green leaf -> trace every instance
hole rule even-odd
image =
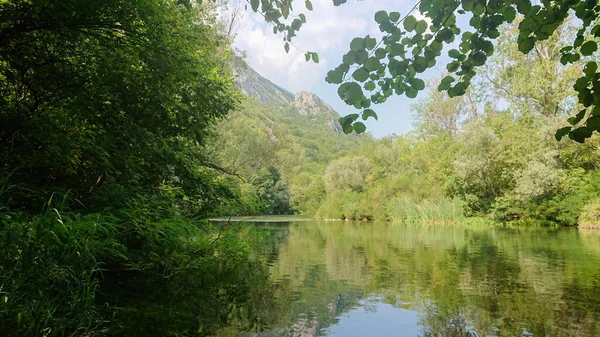
[[[361,67],[354,71],[354,72],[352,75],[353,78],[357,81],[362,82],[366,81],[369,77],[369,71],[363,67]]]
[[[319,57],[317,53],[313,52],[312,54],[312,58],[313,62],[318,63],[319,63]]]
[[[575,117],[571,117],[567,120],[570,124],[574,126],[580,122],[585,116],[586,112],[586,109],[582,109]]]
[[[350,67],[346,64],[342,64],[340,65],[334,69],[328,72],[326,77],[325,79],[327,83],[331,83],[338,84],[343,82],[343,78],[346,73],[348,72],[349,68]]]
[[[422,57],[417,56],[414,60],[413,65],[414,70],[418,73],[422,73],[423,72],[427,69],[428,63],[426,59]]]
[[[300,19],[294,19],[292,22],[291,26],[293,30],[297,31],[301,28],[302,24],[302,20]]]
[[[352,118],[354,117],[352,115],[354,115],[356,114],[352,114],[340,118],[339,121],[339,122],[342,126],[344,133],[347,134],[351,133],[354,130],[352,126],[353,121],[358,117],[357,113],[356,116],[356,118]]]
[[[395,22],[397,22],[400,18],[400,13],[394,11],[389,13],[389,17],[390,21]]]
[[[455,61],[448,63],[446,69],[447,67],[447,71],[451,73],[455,72],[460,66],[460,62],[458,61]]]
[[[457,59],[463,55],[459,50],[455,49],[450,49],[452,50],[448,51],[448,56],[452,58]]]
[[[371,109],[365,109],[362,114],[362,118],[363,120],[367,120],[369,117],[373,117],[376,120],[378,120],[378,117],[376,113]]]
[[[574,89],[577,91],[581,91],[586,89],[588,86],[588,80],[586,77],[582,77],[578,79],[577,79],[574,85]]]
[[[595,116],[588,118],[586,122],[586,126],[592,130],[596,131],[600,131],[600,116]]]
[[[415,28],[416,33],[421,34],[423,34],[427,29],[428,25],[426,21],[425,20],[421,20],[417,22]]]
[[[469,11],[469,12],[473,10],[475,3],[475,1],[473,0],[463,0],[462,2],[462,6],[465,11]]]
[[[365,91],[366,90],[371,91],[375,89],[376,87],[375,83],[373,81],[369,81],[364,84]]]
[[[284,46],[284,48],[287,54],[288,52],[289,54],[290,47],[289,43],[286,42]]]
[[[306,52],[308,53],[305,53],[305,58],[306,62],[310,61],[311,57],[310,52]]]
[[[368,36],[365,39],[365,48],[370,50],[374,48],[376,46],[377,40],[374,38],[370,38],[372,37]]]
[[[362,101],[363,94],[359,84],[354,82],[347,82],[339,86],[338,90],[338,94],[343,101],[350,105],[354,105],[354,103]]]
[[[302,23],[306,23],[306,19],[305,15],[301,13],[300,15],[299,13],[299,17]]]
[[[360,134],[366,131],[366,127],[364,123],[360,122],[355,122],[353,125],[353,127],[357,134]]]
[[[582,45],[580,50],[581,50],[582,55],[587,56],[589,56],[593,54],[598,48],[597,43],[594,41],[587,41]]]
[[[475,52],[470,55],[470,58],[475,66],[480,66],[484,65],[487,59],[487,57],[484,53],[480,52]]]
[[[348,82],[342,84],[338,89],[338,94],[341,99],[349,105],[353,105],[356,103],[362,101],[363,93],[360,85],[354,82]]]
[[[516,12],[515,8],[509,5],[504,11],[504,21],[505,19],[508,23],[512,23],[515,20],[516,16]]]
[[[359,64],[363,64],[367,59],[368,58],[368,54],[366,50],[360,50],[356,52],[355,51],[354,57],[355,55],[355,63]]]
[[[260,0],[251,0],[251,7],[254,12],[257,12],[258,11],[259,3],[260,5]]]
[[[405,93],[407,97],[411,98],[415,98],[417,96],[418,92],[418,90],[413,87],[408,87]]]
[[[384,59],[387,54],[386,50],[382,48],[377,48],[375,51],[375,57],[379,59]]]
[[[287,19],[289,15],[289,6],[285,5],[284,4],[281,8],[281,13],[284,18]]]
[[[592,61],[593,62],[588,62],[584,68],[584,73],[589,77],[593,76],[596,72],[598,68],[598,67],[597,63]]]
[[[529,37],[523,40],[518,43],[518,48],[522,53],[527,54],[533,49],[535,42],[534,38],[533,37]]]
[[[414,16],[410,15],[411,16],[407,16],[404,20],[403,25],[406,31],[410,31],[409,32],[415,29],[417,22],[416,18]]]
[[[592,135],[592,130],[587,127],[582,127],[575,129],[569,133],[569,137],[573,140],[580,143],[584,143],[586,138],[590,138]]]
[[[454,77],[450,76],[445,76],[441,81],[438,87],[438,90],[441,91],[447,90],[451,87],[451,83],[455,81]]]
[[[459,48],[459,50],[463,53],[467,53],[470,49],[470,43],[467,41],[460,43]]]
[[[355,61],[355,53],[354,51],[350,51],[344,55],[342,59],[344,64],[352,65]]]
[[[378,59],[374,57],[369,57],[364,64],[364,66],[368,71],[372,71],[377,69],[379,68],[381,64],[379,60]]]
[[[417,78],[413,78],[410,82],[411,86],[418,90],[423,90],[425,87],[425,82],[421,79]]]
[[[565,127],[558,130],[557,131],[555,135],[556,140],[559,141],[571,131],[572,127]]]
[[[310,11],[314,10],[313,9],[312,3],[308,0],[306,0],[305,3],[305,7]]]
[[[364,50],[366,47],[366,43],[363,38],[356,37],[351,41],[350,48],[353,51],[357,51]]]
[[[377,12],[376,12],[374,16],[375,21],[380,24],[389,21],[389,19],[388,15],[386,11],[381,10]]]

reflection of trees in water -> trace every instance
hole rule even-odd
[[[280,304],[287,309],[285,318],[277,322],[278,326],[297,327],[309,336],[311,329],[310,322],[317,322],[321,329],[335,324],[340,314],[356,306],[363,294],[380,294],[383,302],[402,308],[421,312],[424,336],[511,336],[526,333],[543,336],[597,335],[600,318],[600,271],[597,251],[587,249],[577,232],[552,230],[520,230],[483,227],[438,227],[338,222],[305,222],[300,224],[290,224],[288,241],[281,242],[271,269],[273,279],[280,287],[276,295],[285,300]],[[340,294],[349,294],[346,305],[340,305]],[[305,322],[299,315],[304,313],[314,315]]]
[[[421,336],[424,337],[480,337],[468,323],[461,309],[457,308],[456,312],[452,315],[445,315],[439,312],[439,309],[434,305],[427,305],[422,313],[420,323],[425,328]]]

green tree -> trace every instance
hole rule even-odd
[[[185,6],[179,1],[128,2],[112,1],[91,4],[81,0],[53,2],[37,2],[12,0],[0,2],[0,125],[0,170],[5,174],[12,172],[11,183],[20,186],[6,195],[14,205],[35,208],[55,190],[70,190],[74,197],[85,200],[103,188],[119,185],[129,189],[153,189],[166,181],[185,188],[188,193],[208,205],[210,199],[221,190],[210,186],[212,178],[203,168],[205,161],[202,147],[214,122],[236,106],[236,96],[232,90],[231,80],[224,67],[226,40],[214,32],[214,16],[197,6]]]
[[[518,35],[515,41],[521,53],[528,54],[534,50],[538,53],[544,49],[535,46],[551,38],[559,27],[568,19],[571,13],[582,22],[581,28],[567,40],[560,41],[560,62],[564,65],[586,60],[584,72],[574,83],[578,101],[584,108],[570,122],[573,126],[560,129],[555,135],[559,139],[568,134],[571,139],[582,142],[600,128],[600,124],[596,120],[600,105],[600,75],[597,63],[586,59],[597,51],[600,34],[600,25],[597,20],[600,6],[593,0],[561,2],[544,1],[535,5],[529,0],[520,0],[516,2],[463,0],[421,0],[404,17],[398,12],[377,11],[374,18],[384,36],[378,40],[369,36],[354,38],[350,44],[348,53],[343,56],[341,64],[329,72],[326,78],[326,82],[339,84],[338,92],[341,100],[361,111],[346,116],[340,120],[346,132],[365,132],[364,123],[356,121],[362,114],[363,120],[376,115],[370,105],[384,102],[392,95],[405,95],[413,99],[426,86],[418,75],[435,66],[445,47],[460,39],[459,48],[448,50],[448,56],[453,59],[446,67],[450,75],[442,79],[438,88],[452,97],[464,95],[478,71],[495,52],[494,41],[500,37],[500,29],[504,23],[511,23],[518,17],[522,18],[518,28]],[[292,6],[292,1],[262,1],[251,1],[253,11],[262,13],[266,21],[274,25],[273,33],[284,33],[285,49],[289,51],[289,43],[306,20],[303,14],[286,25]],[[468,16],[470,29],[464,32],[457,26],[457,16]],[[308,52],[305,60],[319,62],[316,54]],[[424,18],[420,20],[412,13],[417,9]],[[305,8],[312,11],[312,3],[306,0]],[[343,4],[345,0],[333,0],[335,6]]]

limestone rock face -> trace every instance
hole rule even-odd
[[[340,116],[333,108],[318,97],[318,96],[311,92],[303,91],[295,93],[294,102],[294,106],[298,114],[305,116],[309,116],[319,117],[325,119],[325,124],[333,131],[337,133],[343,133],[343,130],[338,120]]]
[[[232,68],[232,72],[237,86],[245,96],[251,97],[260,102],[270,104],[281,107],[288,107],[294,100],[294,94],[280,87],[262,76],[240,59],[236,59]]]
[[[318,97],[314,93],[305,91],[300,91],[295,94],[294,101],[294,105],[300,115],[308,116],[309,115],[326,115],[339,116],[332,108]]]
[[[240,57],[234,57],[231,61],[231,70],[237,86],[244,95],[254,98],[256,101],[277,107],[284,113],[296,113],[300,115],[319,122],[326,126],[331,130],[337,133],[343,133],[343,130],[338,120],[341,116],[329,105],[312,92],[304,91],[300,91],[295,94],[275,84],[262,76],[253,69]]]

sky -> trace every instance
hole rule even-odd
[[[351,0],[338,7],[333,6],[332,0],[312,0],[313,11],[306,10],[302,0],[295,1],[294,15],[305,13],[307,22],[301,28],[299,33],[292,41],[298,49],[292,46],[289,53],[284,52],[283,34],[274,35],[271,28],[259,14],[252,12],[250,6],[244,7],[245,2],[235,2],[240,0],[232,0],[231,6],[241,6],[241,17],[233,47],[246,52],[246,62],[259,73],[273,82],[293,92],[303,91],[311,91],[328,103],[342,116],[357,112],[354,108],[345,104],[337,94],[337,85],[326,83],[324,79],[327,72],[341,63],[342,56],[349,50],[350,41],[355,37],[369,35],[377,38],[383,36],[373,18],[378,10],[399,11],[403,17],[415,4],[415,0]],[[412,129],[412,116],[411,105],[417,104],[418,100],[427,94],[421,91],[415,100],[402,96],[392,96],[384,103],[371,106],[379,116],[377,121],[371,118],[366,123],[368,132],[379,138],[395,133],[401,136]],[[317,64],[305,61],[304,51],[317,52],[321,61]],[[441,73],[441,67],[437,67],[424,73],[422,78],[426,80]]]

